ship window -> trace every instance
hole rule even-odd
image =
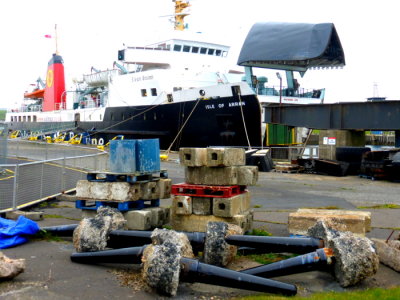
[[[20,122],[22,121],[22,120],[20,115],[18,118],[19,123]]]
[[[125,120],[125,116],[123,112],[121,114],[121,119],[124,120]]]
[[[115,121],[114,114],[112,111],[110,114],[110,118],[113,122],[114,119]]]
[[[215,53],[217,57],[218,56],[221,56],[222,51],[217,49]]]
[[[31,122],[31,116],[28,116],[28,122]]]
[[[215,49],[208,49],[208,55],[214,55],[214,53]]]
[[[153,96],[157,96],[157,89],[155,88],[151,88],[151,95]]]
[[[207,52],[207,48],[203,48],[203,46],[200,50],[201,55],[202,54],[206,54]]]
[[[223,51],[222,56],[225,57],[226,57],[228,52],[227,51]]]
[[[174,91],[178,91],[182,90],[182,87],[173,87],[173,91],[176,92]]]
[[[102,115],[100,113],[99,118],[101,122],[102,119]]]
[[[37,116],[35,114],[33,117],[33,122],[37,122]]]
[[[145,89],[141,89],[141,93],[142,97],[147,97],[147,90]]]
[[[26,116],[23,116],[23,121],[26,122]]]
[[[199,51],[199,47],[192,47],[192,53],[198,53]]]
[[[183,52],[190,52],[190,50],[191,46],[185,45],[183,47]]]
[[[11,116],[11,122],[15,121],[13,119],[15,118]]]
[[[157,120],[157,116],[155,112],[153,115],[154,120]]]
[[[182,48],[182,46],[180,45],[174,45],[173,50],[176,51],[180,52]]]

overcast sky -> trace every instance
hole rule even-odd
[[[45,79],[47,64],[55,48],[54,40],[43,38],[47,34],[54,35],[54,25],[57,24],[59,36],[59,53],[63,56],[67,82],[67,89],[71,88],[71,79],[90,72],[91,66],[101,69],[111,68],[117,57],[117,51],[124,45],[141,45],[168,39],[168,30],[172,27],[165,16],[173,13],[174,5],[170,0],[13,0],[0,2],[0,28],[1,36],[0,59],[0,81],[2,93],[0,100],[0,107],[12,107],[23,99],[23,94],[38,77]],[[256,22],[298,22],[313,23],[332,22],[335,26],[345,52],[346,65],[343,69],[308,71],[300,83],[303,88],[326,88],[326,102],[355,101],[363,101],[374,94],[374,83],[378,84],[378,96],[385,96],[391,100],[400,100],[400,91],[396,69],[399,64],[400,43],[398,33],[400,26],[398,11],[399,2],[395,0],[372,1],[344,0],[329,1],[319,0],[248,0],[244,1],[222,0],[192,0],[191,15],[185,19],[189,24],[190,30],[211,36],[215,40],[232,46],[230,59],[235,63],[243,40],[252,25]],[[274,70],[269,78],[270,84],[278,84]]]

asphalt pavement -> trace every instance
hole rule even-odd
[[[375,205],[390,204],[400,204],[400,183],[381,181],[373,181],[353,176],[337,177],[307,174],[291,174],[270,172],[259,174],[258,184],[250,188],[255,219],[254,227],[266,230],[277,236],[288,236],[287,223],[288,214],[300,208],[323,208],[332,207],[340,209],[367,210],[372,212],[372,230],[367,237],[387,238],[394,228],[400,228],[400,209],[361,208]],[[59,240],[32,240],[24,245],[2,250],[10,258],[26,258],[26,271],[10,281],[0,282],[0,299],[131,299],[164,299],[155,293],[145,289],[140,277],[139,267],[135,265],[86,265],[70,262],[70,254],[74,251],[70,237]],[[340,291],[378,287],[386,288],[400,285],[400,274],[382,265],[377,274],[354,287],[346,289],[341,288],[328,272],[312,272],[276,278],[281,281],[298,285],[298,294],[303,295],[324,291]],[[196,283],[181,283],[176,299],[225,299],[236,296],[255,294],[254,292]],[[73,202],[54,201],[50,206],[31,208],[44,211],[45,219],[37,222],[40,227],[78,223],[81,217],[81,211],[75,208]],[[162,163],[162,167],[168,170],[169,176],[175,183],[184,182],[184,170],[176,160]],[[233,264],[232,268],[243,268],[251,266],[253,262],[241,258]],[[161,200],[161,206],[169,207],[171,200]],[[396,230],[393,236],[398,236],[400,232]]]

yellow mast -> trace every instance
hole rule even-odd
[[[190,14],[186,11],[184,12],[185,9],[189,7],[190,7],[189,1],[187,0],[173,0],[175,3],[175,27],[174,25],[175,30],[179,30],[182,31],[185,29],[184,18]]]

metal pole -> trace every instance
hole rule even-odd
[[[19,172],[19,164],[17,164],[15,168],[13,184],[13,202],[12,207],[15,211],[17,205],[16,204],[16,199],[17,187],[17,183],[18,183],[17,179]]]

